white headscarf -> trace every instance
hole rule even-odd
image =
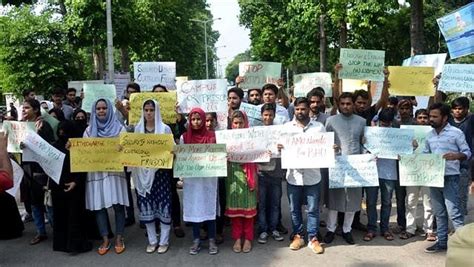
[[[133,167],[131,171],[131,175],[133,179],[137,192],[142,196],[145,197],[147,193],[150,193],[153,183],[157,169],[151,168]],[[171,129],[167,125],[162,122],[159,103],[153,100],[152,100],[155,105],[155,125],[154,134],[172,134]],[[138,123],[135,127],[135,133],[145,133],[146,121],[145,123],[144,104],[142,107],[142,114]]]

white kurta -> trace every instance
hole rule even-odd
[[[218,207],[217,205],[218,199],[218,177],[189,178],[184,177],[183,194],[183,221],[188,222],[202,222],[216,219]],[[179,143],[184,144],[182,136]]]

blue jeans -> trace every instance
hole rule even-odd
[[[393,180],[379,179],[379,184],[381,195],[381,201],[380,224],[380,229],[381,233],[387,232],[389,229],[389,221],[391,212],[392,202],[391,204],[392,197],[397,183],[398,182]],[[397,207],[398,209],[398,204]]]
[[[125,226],[125,209],[124,205],[116,204],[114,204],[113,207],[115,215],[116,233],[116,235],[123,235]],[[107,210],[108,209],[104,208],[103,209],[96,211],[95,210],[96,216],[96,220],[98,225],[99,231],[102,237],[107,236],[108,236],[109,232],[108,225],[108,217]]]
[[[38,235],[46,236],[45,217],[45,207],[47,211],[48,220],[51,226],[53,227],[53,208],[48,206],[40,205],[32,205],[32,213],[33,219],[37,232]]]
[[[431,187],[430,189],[432,205],[437,224],[438,242],[439,246],[443,247],[447,247],[448,235],[448,215],[451,220],[455,229],[461,228],[464,224],[464,216],[461,211],[460,207],[459,184],[459,175],[450,175],[444,177],[444,188],[439,188]]]
[[[366,195],[367,213],[368,221],[367,228],[368,232],[375,233],[377,232],[377,203],[379,187],[366,187],[364,188]]]
[[[468,169],[462,168],[460,171],[459,189],[460,203],[460,208],[463,215],[467,215],[468,213],[467,207],[468,201],[469,195],[468,197],[469,191],[469,187],[471,179],[470,175],[470,170]]]
[[[267,232],[271,232],[275,230],[279,221],[280,212],[280,208],[282,193],[282,188],[281,179],[279,178],[272,177],[264,173],[258,175],[258,180],[258,220],[258,233]]]
[[[305,200],[307,203],[307,226],[308,240],[310,240],[315,237],[316,237],[319,229],[319,217],[320,183],[309,186],[298,186],[287,184],[287,191],[289,202],[293,231],[292,235],[298,234],[302,237],[304,232],[303,226],[302,207]]]
[[[202,224],[206,224],[207,228],[208,238],[211,239],[215,239],[216,235],[216,220],[210,220],[208,221],[207,221],[200,223],[193,222],[192,224],[193,236],[193,240],[200,239],[200,229]]]

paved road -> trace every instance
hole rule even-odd
[[[422,250],[431,244],[420,237],[415,237],[408,241],[404,241],[397,238],[393,241],[386,241],[381,237],[376,237],[372,242],[363,242],[363,232],[354,231],[355,245],[347,245],[338,235],[333,243],[327,246],[324,254],[316,255],[307,248],[297,251],[291,251],[288,247],[289,243],[287,235],[282,243],[270,239],[266,245],[260,245],[255,242],[253,250],[247,254],[237,254],[231,251],[232,242],[229,238],[229,228],[226,229],[225,242],[220,247],[220,253],[214,256],[208,255],[205,248],[196,256],[189,255],[188,251],[191,241],[191,228],[186,227],[186,237],[179,239],[172,236],[170,250],[165,254],[146,254],[145,249],[147,242],[144,231],[136,225],[126,228],[126,251],[120,255],[116,255],[112,250],[106,256],[100,256],[94,251],[77,255],[70,255],[66,253],[52,251],[51,239],[32,247],[27,243],[34,235],[34,227],[33,223],[27,223],[23,238],[7,241],[0,241],[0,266],[23,266],[27,265],[44,266],[151,266],[281,266],[314,266],[318,264],[333,266],[445,266],[445,254],[426,254]],[[284,224],[290,226],[287,198],[282,198]],[[470,214],[467,218],[467,222],[474,222],[474,196],[470,195],[469,209]],[[395,219],[393,215],[390,222],[395,223]],[[366,221],[365,212],[361,220]],[[47,229],[51,234],[51,228]],[[100,244],[96,242],[96,247]]]

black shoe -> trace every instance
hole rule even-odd
[[[429,247],[424,250],[426,253],[430,253],[445,252],[447,251],[447,247],[443,247],[439,246],[439,243],[435,243],[435,244]]]
[[[276,228],[277,231],[281,234],[288,234],[288,229],[280,223],[279,223]]]
[[[353,222],[352,227],[351,225],[352,229],[353,229],[365,232],[367,231],[367,227],[363,224],[359,222]]]
[[[324,238],[324,242],[327,244],[331,243],[331,241],[332,243],[335,237],[335,233],[330,231],[328,231],[325,236]]]
[[[182,238],[186,235],[185,234],[184,230],[180,227],[179,226],[174,228],[174,233],[177,238]]]
[[[355,244],[354,240],[352,236],[351,232],[347,232],[349,233],[343,233],[342,236],[343,238],[347,243],[352,245]]]
[[[318,241],[322,241],[323,239],[321,234],[319,230],[316,235],[316,238]]]

